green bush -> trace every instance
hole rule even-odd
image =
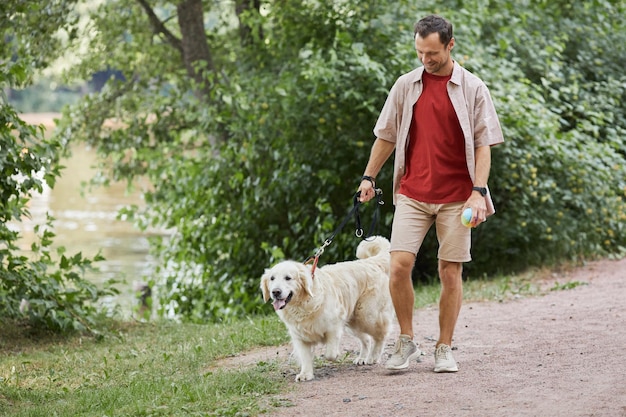
[[[499,2],[489,25],[485,25],[485,42],[490,44],[498,71],[480,70],[487,73],[508,142],[505,146],[495,149],[491,181],[499,213],[475,235],[480,249],[475,267],[494,263],[498,269],[520,268],[568,259],[576,260],[625,252],[626,188],[626,107],[623,100],[626,96],[626,78],[614,64],[626,58],[624,43],[624,22],[617,17],[623,15],[624,5],[618,2],[598,1],[594,6],[560,2],[540,3],[520,13],[518,2]],[[589,71],[589,62],[598,67],[598,71]],[[617,48],[606,48],[615,42]]]
[[[52,218],[48,217],[46,224],[35,226],[36,241],[31,244],[30,252],[22,252],[18,244],[21,235],[10,225],[30,216],[27,205],[34,192],[42,192],[44,185],[53,186],[56,178],[61,174],[58,163],[59,143],[43,139],[43,128],[25,125],[5,101],[0,112],[0,166],[2,170],[0,181],[1,196],[0,201],[0,297],[3,301],[0,305],[0,316],[13,319],[20,318],[28,319],[32,324],[59,331],[80,330],[94,330],[95,320],[98,314],[96,303],[100,297],[116,293],[114,289],[100,289],[83,278],[85,270],[92,268],[92,262],[103,259],[97,255],[94,259],[83,258],[80,253],[70,256],[65,255],[63,248],[59,248],[55,254],[51,249],[54,236]]]
[[[5,319],[15,319],[27,321],[34,325],[57,331],[94,330],[98,313],[97,302],[101,296],[115,294],[115,289],[99,289],[91,283],[83,279],[85,270],[93,267],[93,263],[101,259],[98,255],[93,259],[84,258],[81,254],[68,255],[62,247],[53,252],[52,247],[54,236],[52,218],[48,216],[45,224],[34,225],[35,239],[27,251],[21,249],[20,235],[16,224],[30,217],[29,201],[35,193],[41,193],[46,186],[53,187],[62,170],[59,160],[63,150],[62,144],[55,139],[45,139],[43,126],[31,126],[24,123],[9,103],[5,91],[11,88],[21,88],[28,85],[39,61],[41,50],[35,50],[36,40],[41,34],[41,25],[25,38],[19,37],[19,28],[12,26],[15,21],[24,22],[19,18],[23,13],[35,11],[40,5],[6,2],[0,7],[0,32],[3,36],[5,49],[0,57],[0,295],[0,318]]]

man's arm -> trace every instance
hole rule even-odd
[[[378,175],[382,167],[389,157],[393,152],[395,148],[395,143],[378,138],[377,138],[372,146],[368,163],[365,170],[364,175],[374,178]],[[366,202],[372,199],[375,195],[374,185],[368,180],[362,180],[358,190],[361,193],[359,199],[362,202]]]
[[[482,146],[475,149],[475,179],[474,186],[479,187],[486,187],[490,171],[491,161],[491,155],[490,146]]]
[[[491,153],[490,146],[482,146],[475,148],[475,166],[474,187],[486,187],[490,171],[491,161]],[[472,222],[475,227],[486,220],[486,205],[485,198],[477,191],[472,191],[470,198],[466,201],[465,207],[471,207],[473,216],[472,217]]]

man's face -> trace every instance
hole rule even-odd
[[[453,37],[447,45],[443,45],[440,40],[439,34],[435,32],[430,34],[424,38],[417,35],[415,39],[415,46],[418,57],[424,66],[426,72],[436,75],[445,76],[451,74],[453,66],[451,59],[451,50],[454,45],[454,39]]]

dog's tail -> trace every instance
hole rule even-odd
[[[385,237],[381,236],[374,236],[369,238],[362,240],[359,244],[356,251],[356,257],[359,259],[364,259],[380,255],[388,256],[390,248],[390,243]]]

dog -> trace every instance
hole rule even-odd
[[[264,301],[272,300],[273,307],[288,329],[295,353],[300,363],[301,369],[294,380],[305,381],[314,379],[313,362],[314,357],[313,350],[317,344],[325,344],[325,359],[336,360],[340,353],[340,342],[345,327],[360,341],[359,355],[353,362],[358,365],[378,363],[393,316],[393,307],[389,291],[390,245],[388,240],[380,235],[360,242],[356,250],[357,260],[336,263],[317,268],[312,275],[312,266],[289,260],[283,261],[264,272],[260,285]]]

